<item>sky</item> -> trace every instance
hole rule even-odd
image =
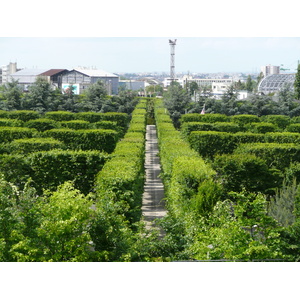
[[[169,39],[176,39],[175,54],[175,72],[186,73],[240,72],[247,73],[259,72],[261,66],[269,64],[282,66],[290,72],[294,72],[300,59],[300,37],[294,37],[161,37],[40,37],[0,37],[1,60],[0,64],[4,65],[16,61],[19,68],[61,68],[72,69],[79,66],[96,68],[114,73],[149,72],[170,72],[170,50]]]
[[[291,72],[295,71],[300,55],[300,39],[298,21],[298,9],[292,9],[295,0],[285,0],[284,4],[272,1],[251,0],[251,5],[243,5],[237,0],[218,0],[202,2],[190,0],[175,4],[172,0],[144,2],[133,0],[122,1],[118,0],[99,3],[95,0],[86,0],[80,5],[76,5],[70,0],[52,0],[50,5],[46,6],[37,0],[18,1],[8,1],[0,6],[2,11],[0,33],[0,66],[16,61],[19,68],[62,68],[71,69],[79,66],[92,67],[114,73],[147,72],[170,72],[170,52],[169,39],[177,39],[175,50],[175,73],[199,73],[236,72],[251,73],[260,71],[261,66],[269,64],[282,66]]]

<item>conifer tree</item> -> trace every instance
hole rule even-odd
[[[297,72],[295,78],[294,86],[295,90],[295,98],[298,100],[300,100],[300,65],[298,62]]]

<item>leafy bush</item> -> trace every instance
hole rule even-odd
[[[36,111],[26,110],[18,110],[14,111],[11,111],[7,112],[7,116],[8,118],[22,120],[20,121],[26,122],[30,120],[36,119],[40,118],[40,113]]]
[[[5,143],[10,142],[15,139],[28,138],[30,138],[34,136],[37,132],[37,130],[32,128],[33,129],[28,128],[16,127],[0,127],[0,143]]]
[[[276,170],[270,170],[267,165],[264,159],[248,153],[240,153],[242,154],[220,155],[216,156],[213,163],[213,168],[215,169],[224,188],[227,193],[231,191],[240,192],[244,189],[249,192],[273,193],[274,189],[279,186],[280,181]]]
[[[81,120],[72,120],[68,121],[61,121],[60,123],[63,127],[72,129],[76,130],[85,129],[89,129],[91,128],[91,124],[87,121]]]
[[[248,128],[248,130],[254,133],[264,133],[262,134],[269,132],[275,132],[277,130],[277,126],[271,123],[263,122],[260,122],[256,123],[251,123],[248,125],[246,125],[246,128]]]
[[[241,144],[234,152],[245,155],[246,153],[253,154],[265,160],[268,166],[269,167],[276,168],[283,171],[287,166],[288,168],[291,162],[300,162],[300,145],[292,144],[267,143],[266,143],[256,143],[252,144]]]
[[[290,124],[291,120],[292,119],[288,116],[282,115],[264,115],[266,116],[262,116],[261,119],[262,121],[271,123],[276,125],[279,129],[283,130],[284,129]]]
[[[76,114],[71,112],[65,111],[50,111],[45,113],[45,118],[48,118],[58,122],[63,121],[67,121],[74,120],[76,115]]]
[[[79,130],[65,129],[54,129],[43,132],[43,137],[51,137],[60,141],[66,144],[70,149],[87,150],[95,150],[104,151],[110,153],[113,151],[118,140],[118,133],[112,130],[98,129]]]
[[[293,132],[300,133],[300,123],[293,123],[295,124],[291,124],[286,127],[286,131],[289,132]]]
[[[229,117],[223,114],[205,114],[203,115],[195,113],[190,113],[192,114],[188,114],[182,115],[180,120],[181,124],[183,124],[187,122],[201,122],[210,123],[221,122],[225,122],[229,121]]]
[[[83,151],[61,150],[51,150],[49,151],[35,152],[29,155],[26,160],[31,170],[30,175],[38,192],[42,193],[43,189],[55,190],[60,185],[67,181],[73,181],[76,188],[85,194],[89,193],[92,189],[94,185],[94,180],[96,175],[102,168],[105,163],[109,158],[108,154],[97,151]]]
[[[24,127],[33,128],[37,129],[37,130],[42,132],[48,130],[50,130],[56,128],[60,128],[59,123],[53,120],[44,118],[40,118],[38,119],[30,120],[24,124]]]
[[[22,127],[24,123],[22,120],[15,119],[11,119],[1,118],[0,121],[0,127],[6,126],[9,127]]]
[[[65,145],[60,141],[56,140],[52,138],[29,138],[25,139],[17,139],[11,142],[7,147],[10,151],[10,153],[14,153],[27,154],[38,151],[48,151],[50,150],[59,148],[60,149],[65,148]]]
[[[237,123],[241,126],[245,126],[246,124],[260,122],[260,118],[258,116],[254,115],[249,115],[243,114],[245,115],[235,115],[230,117],[230,120],[233,122]]]

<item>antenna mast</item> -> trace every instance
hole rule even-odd
[[[175,51],[176,39],[174,40],[169,40],[169,42],[171,53],[170,71],[170,75],[171,83],[175,80],[175,60],[174,62]]]

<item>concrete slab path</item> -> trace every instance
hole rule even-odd
[[[146,229],[154,228],[160,230],[160,235],[163,236],[164,234],[163,230],[155,224],[154,220],[162,218],[166,215],[167,211],[165,208],[163,198],[164,200],[164,187],[162,181],[158,176],[159,176],[161,170],[160,165],[160,159],[158,155],[159,151],[158,147],[158,143],[156,129],[156,125],[147,125],[146,138],[145,161],[145,166],[146,178],[144,188],[143,200],[142,205],[142,212],[143,218],[146,224]]]

